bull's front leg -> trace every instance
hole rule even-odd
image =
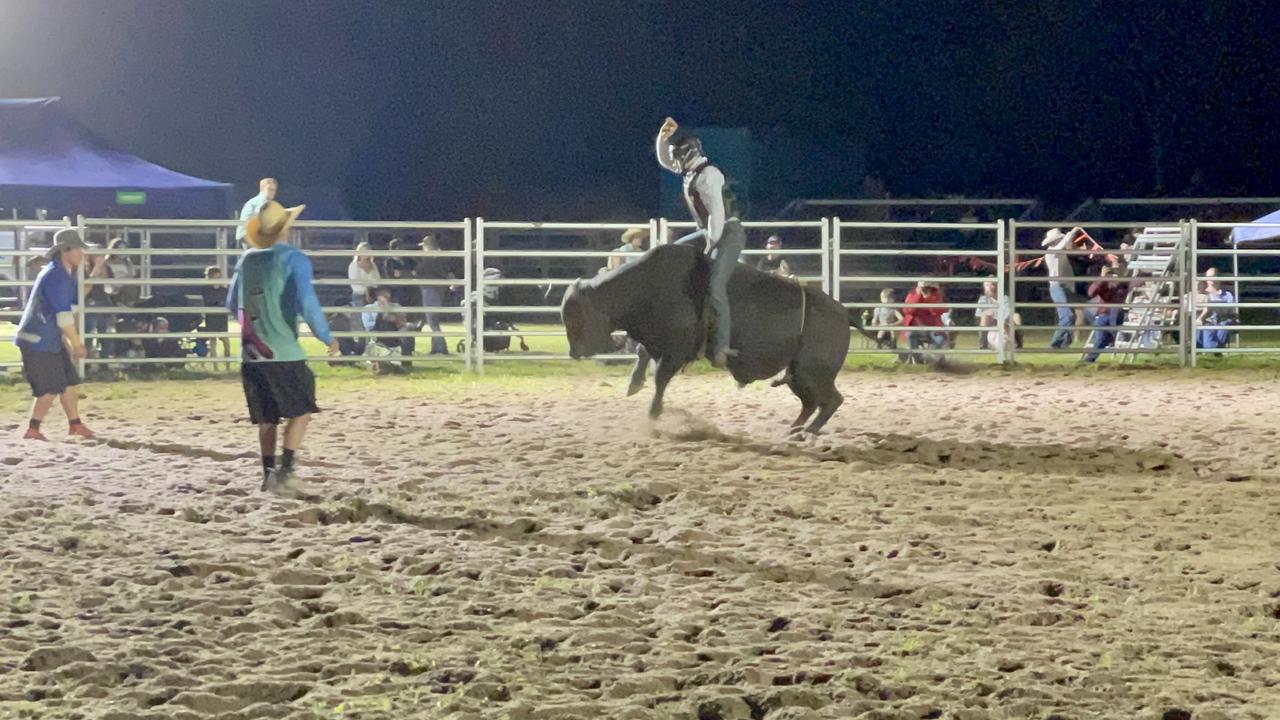
[[[655,376],[655,391],[649,411],[650,418],[656,419],[661,415],[663,408],[663,398],[667,385],[679,369],[679,363],[668,357],[658,358]]]
[[[630,378],[630,382],[626,393],[628,397],[633,395],[640,391],[644,386],[647,369],[651,358],[647,351],[643,345],[637,345],[637,359],[632,371]]]

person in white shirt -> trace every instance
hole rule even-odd
[[[1085,235],[1082,228],[1076,227],[1064,235],[1061,230],[1054,228],[1048,231],[1041,245],[1048,250],[1044,256],[1044,264],[1049,278],[1066,278],[1065,280],[1049,280],[1049,293],[1053,302],[1057,304],[1056,311],[1058,329],[1051,338],[1050,348],[1066,348],[1070,346],[1073,338],[1072,326],[1076,323],[1076,311],[1067,305],[1076,301],[1070,278],[1075,277],[1069,255],[1061,253],[1079,248]]]
[[[370,249],[369,242],[362,242],[357,245],[351,262],[348,268],[348,277],[351,282],[351,303],[353,307],[363,307],[372,300],[372,292],[379,284],[382,278],[379,270],[372,257],[367,254]]]
[[[887,328],[902,327],[904,316],[898,308],[887,306],[895,302],[894,291],[890,288],[886,288],[881,291],[880,298],[882,305],[875,308],[872,321],[876,335],[877,348],[882,349],[886,348],[893,349],[897,348],[895,331]]]

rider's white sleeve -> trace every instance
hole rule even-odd
[[[679,174],[680,170],[676,165],[673,156],[672,148],[669,137],[664,137],[660,134],[656,137],[655,150],[658,163],[665,169],[671,172]]]
[[[708,212],[707,233],[709,244],[714,245],[721,239],[726,219],[723,190],[725,182],[724,174],[717,168],[711,165],[698,175],[695,188]]]

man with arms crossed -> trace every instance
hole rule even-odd
[[[312,285],[312,263],[303,253],[286,242],[290,226],[304,206],[286,209],[275,201],[269,201],[246,224],[246,239],[251,247],[242,256],[227,297],[227,308],[241,324],[242,346],[242,381],[251,421],[258,426],[264,479],[262,489],[286,496],[306,495],[294,477],[294,465],[311,414],[317,412],[314,376],[305,363],[305,354],[298,340],[298,318],[304,319],[316,337],[326,344],[332,356],[339,348],[331,333]],[[278,466],[275,455],[280,420],[286,420],[283,436],[283,451]]]
[[[95,435],[81,422],[75,386],[81,383],[72,358],[83,359],[88,354],[77,330],[75,314],[78,297],[76,269],[84,260],[85,244],[76,229],[66,228],[56,232],[53,246],[46,256],[49,262],[39,273],[21,318],[14,342],[20,350],[24,374],[30,385],[34,399],[24,439],[43,441],[47,439],[41,431],[41,424],[56,398],[60,401],[68,419],[70,435],[91,439]]]

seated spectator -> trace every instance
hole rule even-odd
[[[227,333],[229,325],[228,315],[225,311],[227,286],[223,284],[207,285],[201,287],[202,303],[206,308],[218,308],[215,312],[205,314],[202,330],[208,333]],[[229,337],[209,339],[209,357],[217,358],[219,343],[223,351],[222,356],[227,359],[226,368],[230,370],[231,346]],[[204,275],[206,279],[216,280],[223,277],[221,269],[215,266],[205,268]],[[199,343],[204,343],[203,338]]]
[[[188,354],[183,348],[179,340],[175,338],[144,339],[145,356],[149,358],[175,358],[184,357]],[[170,333],[170,321],[164,317],[157,317],[152,321],[149,331],[154,334],[165,334]]]
[[[983,291],[977,302],[978,306],[975,310],[975,318],[979,327],[995,328],[998,324],[1001,312],[996,282],[991,281],[983,282]],[[992,349],[994,343],[996,330],[988,330],[978,332],[978,346],[980,350]]]
[[[908,328],[941,328],[943,324],[942,316],[946,308],[936,307],[912,307],[913,305],[938,304],[945,302],[939,286],[934,281],[920,281],[915,289],[909,292],[904,302],[908,305],[903,311],[904,323]],[[908,330],[908,339],[909,347],[914,350],[927,345],[936,349],[942,349],[946,343],[945,334],[939,329],[925,329],[923,330]],[[913,353],[909,356],[912,362],[920,363],[924,362],[924,353]]]
[[[757,269],[766,272],[784,277],[795,277],[788,262],[783,255],[770,254],[761,258],[757,265]],[[782,249],[782,240],[776,233],[768,238],[765,246],[767,250],[777,250]]]
[[[1122,320],[1122,308],[1110,307],[1098,307],[1095,311],[1092,323],[1094,327],[1091,346],[1095,350],[1086,356],[1085,362],[1094,363],[1100,355],[1099,350],[1113,346],[1117,331],[1116,327]],[[1087,294],[1091,302],[1096,302],[1102,305],[1123,303],[1127,300],[1128,284],[1107,279],[1115,277],[1115,269],[1111,267],[1103,267],[1099,279],[1089,286]]]
[[[351,303],[353,307],[362,307],[373,301],[372,292],[382,279],[379,269],[371,256],[367,254],[370,249],[369,242],[360,242],[357,246],[351,262],[348,267],[348,277],[351,282]]]
[[[641,228],[630,228],[622,233],[621,240],[622,244],[613,252],[626,253],[626,256],[618,255],[609,257],[606,267],[610,271],[621,267],[638,259],[644,251],[644,243],[648,236],[648,231]]]
[[[1197,325],[1219,326],[1236,324],[1238,309],[1234,307],[1215,307],[1215,304],[1235,303],[1234,295],[1215,280],[1211,280],[1206,283],[1205,301],[1203,307],[1198,314]],[[1196,334],[1197,347],[1203,349],[1219,349],[1228,346],[1230,331],[1224,328],[1198,330]]]
[[[366,348],[366,339],[356,337],[338,337],[339,353],[345,356],[363,355]],[[331,330],[336,333],[344,333],[355,332],[355,324],[351,313],[334,313],[327,318]]]
[[[408,322],[407,315],[401,311],[403,306],[392,301],[392,293],[390,288],[382,287],[375,291],[376,300],[366,306],[361,314],[362,323],[366,331],[382,333],[417,329]],[[373,343],[387,349],[398,349],[401,355],[407,357],[413,354],[416,346],[415,337],[372,338]],[[402,367],[411,368],[411,362],[403,360]]]
[[[894,330],[887,328],[895,328],[904,325],[904,315],[898,308],[887,306],[895,302],[894,291],[890,288],[886,288],[881,291],[880,298],[882,305],[875,308],[872,318],[872,328],[876,333],[877,349],[897,349],[897,343]]]

